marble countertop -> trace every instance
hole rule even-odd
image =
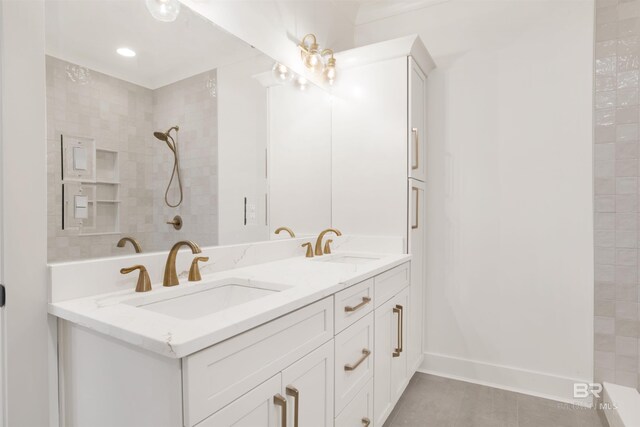
[[[181,274],[179,286],[167,288],[155,283],[151,292],[137,294],[133,289],[86,297],[49,304],[49,313],[60,318],[153,352],[172,358],[184,357],[314,302],[410,260],[410,255],[402,254],[384,255],[372,253],[371,258],[378,258],[359,264],[330,262],[329,256],[311,258],[297,257],[204,275],[201,282],[188,282],[185,276]],[[181,319],[135,306],[135,301],[142,299],[162,300],[219,286],[218,281],[230,283],[229,279],[238,279],[246,283],[259,282],[281,285],[283,290],[218,312],[193,319]],[[368,256],[363,253],[335,253],[334,258],[341,255]]]

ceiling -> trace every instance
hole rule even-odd
[[[137,0],[99,0],[95,1],[77,0],[46,0],[46,54],[152,89],[155,89],[202,72],[258,55],[258,51],[241,40],[219,28],[183,5],[177,20],[171,23],[159,22],[150,15],[143,1]],[[121,57],[115,50],[121,47],[129,47],[138,54],[132,58]]]
[[[355,26],[380,20],[405,13],[447,2],[452,0],[329,0],[334,4],[342,11],[342,15],[348,19]]]

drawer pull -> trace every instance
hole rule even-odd
[[[365,417],[363,417],[362,420],[361,420],[364,427],[368,427],[369,426],[371,422],[369,418]]]
[[[286,389],[286,393],[288,396],[292,396],[294,400],[294,427],[298,427],[299,423],[299,390],[292,386],[287,386]]]
[[[345,312],[353,312],[358,310],[363,307],[370,302],[371,302],[371,298],[369,297],[364,296],[363,298],[362,296],[362,302],[358,304],[355,306],[347,306],[344,308]]]
[[[287,427],[287,402],[285,398],[281,395],[277,393],[274,397],[274,404],[280,406],[281,408],[281,427]]]
[[[371,353],[371,351],[366,348],[362,350],[362,357],[354,364],[347,364],[344,366],[344,370],[347,371],[352,371],[354,370],[361,364],[366,360]]]
[[[394,352],[392,353],[393,357],[399,357],[403,350],[403,306],[401,305],[396,305],[393,309],[393,313],[398,314],[398,334],[397,341],[398,345]]]

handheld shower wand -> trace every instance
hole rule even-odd
[[[165,203],[170,207],[177,207],[183,202],[183,189],[181,180],[178,149],[177,143],[170,134],[171,130],[176,130],[176,136],[180,126],[175,125],[165,132],[154,132],[154,136],[159,140],[165,142],[174,155],[174,164],[172,174],[165,193]],[[176,175],[178,183],[180,196],[177,204],[172,204],[169,202],[168,195],[169,190]]]

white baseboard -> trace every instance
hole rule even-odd
[[[425,353],[423,362],[418,370],[420,372],[511,391],[585,407],[593,407],[593,399],[574,399],[573,394],[574,382],[593,382],[593,379],[582,379],[563,377],[546,373],[527,370],[509,366],[491,364],[482,362],[433,353]]]

